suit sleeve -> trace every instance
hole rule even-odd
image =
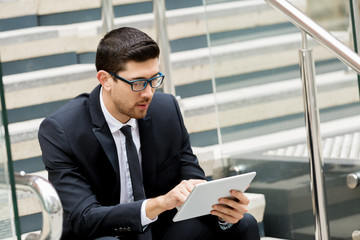
[[[126,204],[118,204],[114,206],[101,206],[92,190],[91,186],[87,180],[77,162],[76,155],[69,142],[68,136],[59,122],[53,118],[46,118],[42,123],[39,130],[39,140],[43,156],[43,160],[49,175],[49,181],[53,184],[61,199],[64,211],[64,223],[71,226],[71,230],[80,237],[93,238],[99,236],[120,235],[124,232],[138,233],[143,231],[141,220],[140,212],[142,201]]]

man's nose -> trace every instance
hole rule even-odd
[[[154,93],[154,89],[151,87],[149,83],[148,83],[144,90],[141,91],[141,95],[144,97],[152,97],[153,93]]]

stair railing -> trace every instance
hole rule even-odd
[[[23,172],[15,174],[16,190],[29,191],[34,195],[37,196],[40,201],[42,210],[42,229],[40,234],[32,233],[27,236],[25,240],[56,240],[60,239],[62,233],[63,215],[63,210],[61,202],[59,197],[54,187],[45,179],[39,176],[27,175]]]
[[[294,24],[299,28],[315,39],[323,46],[334,54],[342,61],[348,66],[360,74],[360,57],[352,50],[330,33],[319,25],[305,14],[290,3],[286,0],[264,0],[276,9],[285,14],[293,24]]]
[[[302,49],[299,50],[300,68],[303,90],[303,94],[305,122],[307,133],[307,143],[309,155],[310,177],[313,205],[313,211],[315,219],[315,238],[318,240],[329,240],[330,238],[328,219],[327,215],[326,202],[325,183],[323,171],[323,163],[320,128],[319,115],[319,110],[316,101],[315,67],[312,55],[312,50],[309,50],[307,44],[307,35],[311,36],[348,66],[360,74],[360,58],[357,54],[301,11],[285,0],[265,0],[267,3],[287,16],[291,22],[295,24],[302,32]]]

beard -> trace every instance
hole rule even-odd
[[[130,107],[125,108],[121,108],[122,104],[121,105],[117,107],[118,112],[129,117],[129,118],[140,119],[144,118],[146,116],[148,108],[152,99],[148,99],[144,100],[139,103],[137,103]]]

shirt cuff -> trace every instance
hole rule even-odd
[[[226,230],[230,229],[233,225],[232,223],[229,223],[225,221],[221,221],[219,220],[218,222],[219,226],[222,230]]]
[[[157,220],[159,218],[157,217],[154,219],[149,219],[146,215],[146,209],[145,207],[148,200],[144,200],[141,207],[141,223],[143,227],[144,227],[153,222]]]

